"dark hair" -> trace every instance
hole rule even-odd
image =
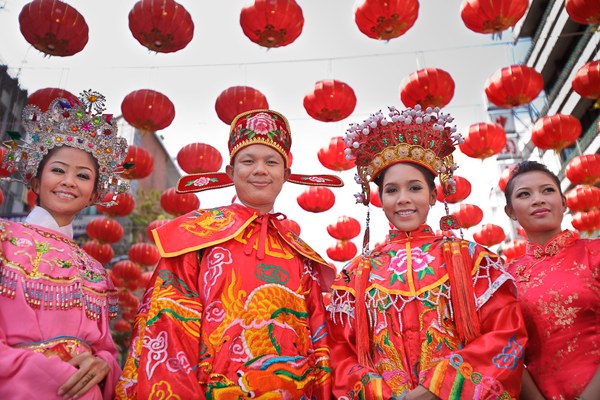
[[[540,163],[536,161],[531,161],[527,160],[517,164],[511,173],[506,185],[505,190],[505,198],[507,207],[512,207],[511,197],[514,190],[514,179],[518,176],[530,172],[534,171],[538,171],[544,173],[552,179],[556,185],[561,196],[563,196],[560,185],[560,181],[558,177],[548,169],[545,165]]]
[[[43,170],[48,161],[54,153],[56,153],[59,149],[65,146],[56,146],[49,151],[42,159],[39,164],[38,167],[35,178],[41,181],[41,178]],[[91,153],[87,152],[86,153],[90,154],[91,158],[93,161],[95,170],[95,174],[94,191],[96,192],[98,191],[99,175],[99,165],[97,160]],[[36,200],[36,205],[40,207],[40,197],[38,193]]]
[[[406,162],[406,164],[409,164],[421,172],[424,176],[426,182],[431,191],[436,190],[435,181],[435,176],[430,170],[419,164],[411,162]],[[392,164],[384,169],[377,175],[373,181],[378,187],[378,193],[381,200],[383,191],[383,182],[385,175],[390,167],[396,164]]]

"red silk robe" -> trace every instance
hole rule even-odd
[[[321,294],[325,283],[333,274],[332,268],[294,234],[279,223],[281,216],[274,214],[259,215],[257,211],[235,203],[231,206],[193,212],[179,218],[155,231],[156,242],[163,257],[155,272],[153,283],[146,293],[136,321],[130,354],[117,388],[117,398],[160,399],[235,399],[248,397],[270,399],[328,399],[331,390],[326,315]]]
[[[576,233],[566,230],[552,238],[543,246],[528,241],[526,255],[510,263],[508,269],[514,275],[518,289],[518,299],[526,319],[529,339],[525,354],[525,363],[530,374],[546,399],[572,399],[581,394],[600,365],[600,239],[590,240],[580,239]]]
[[[477,312],[481,327],[481,335],[467,344],[461,343],[458,337],[450,303],[453,296],[441,251],[442,239],[434,235],[428,226],[422,225],[418,230],[408,233],[391,230],[389,242],[374,249],[369,278],[365,292],[369,321],[371,366],[359,365],[356,351],[355,302],[358,259],[349,264],[332,285],[330,312],[330,334],[334,342],[332,346],[332,366],[334,370],[334,395],[340,399],[400,399],[420,384],[442,399],[506,399],[518,397],[523,364],[523,349],[527,341],[524,323],[515,295],[514,284],[496,255],[473,243],[467,243],[472,262],[471,272]]]

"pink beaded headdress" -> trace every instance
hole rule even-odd
[[[27,105],[23,110],[23,122],[27,135],[24,140],[18,132],[8,132],[12,140],[3,144],[9,149],[2,161],[2,165],[20,175],[20,180],[29,185],[38,172],[38,167],[45,156],[55,147],[66,146],[77,148],[88,152],[97,160],[99,168],[99,177],[96,189],[101,199],[108,193],[121,193],[128,190],[129,184],[119,177],[123,169],[121,165],[127,154],[127,141],[117,134],[118,129],[110,114],[103,114],[105,97],[99,93],[89,90],[83,92],[78,99],[58,98],[52,101],[45,113],[36,105]]]

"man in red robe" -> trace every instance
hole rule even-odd
[[[291,174],[288,163],[291,140],[289,125],[281,114],[268,110],[257,110],[238,115],[231,125],[229,145],[230,161],[225,173],[197,174],[183,177],[178,184],[178,192],[192,192],[235,185],[237,200],[229,206],[193,211],[152,232],[162,256],[137,317],[128,359],[117,387],[117,399],[235,399],[251,397],[257,399],[330,399],[331,380],[325,310],[321,293],[328,288],[336,272],[301,239],[282,224],[285,216],[272,210],[284,182],[288,181],[330,186],[342,186],[340,179],[332,176],[303,176]]]

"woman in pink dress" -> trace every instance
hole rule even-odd
[[[127,190],[127,185],[119,181],[115,168],[126,156],[126,140],[117,136],[117,127],[111,123],[110,116],[101,114],[103,97],[96,92],[85,92],[81,99],[55,99],[45,113],[35,106],[27,106],[23,112],[23,120],[28,136],[25,141],[15,137],[7,143],[9,150],[2,163],[10,170],[14,168],[23,181],[38,195],[38,204],[27,217],[24,223],[0,220],[0,399],[61,399],[66,398],[111,399],[121,370],[116,360],[117,353],[109,327],[109,319],[117,314],[117,301],[115,288],[101,264],[86,254],[73,240],[72,222],[76,214],[110,192],[117,193]]]
[[[507,215],[518,222],[526,232],[528,240],[526,254],[509,265],[509,270],[515,277],[518,288],[518,297],[527,325],[529,339],[525,354],[525,366],[521,398],[528,399],[600,399],[600,239],[581,239],[574,231],[561,229],[561,224],[566,207],[566,200],[561,192],[559,179],[542,164],[530,160],[517,165],[510,178],[505,189]]]

